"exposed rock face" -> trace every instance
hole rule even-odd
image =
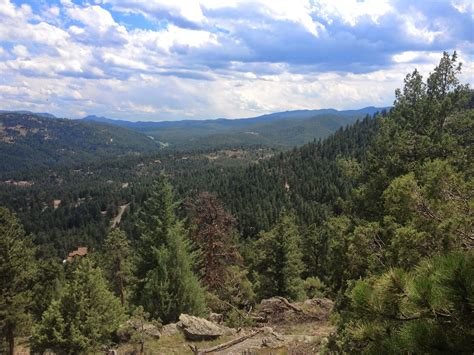
[[[184,314],[181,314],[177,326],[183,333],[186,339],[192,341],[210,340],[215,339],[223,335],[227,335],[234,334],[235,330],[226,327],[220,326],[214,323],[202,318],[197,317]]]

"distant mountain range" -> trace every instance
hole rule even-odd
[[[62,119],[48,113],[33,113],[29,111],[0,111],[0,170],[4,173],[24,171],[34,168],[41,168],[61,164],[79,163],[133,154],[153,153],[163,148],[175,150],[200,150],[258,146],[272,147],[286,149],[326,137],[342,127],[353,123],[367,115],[371,115],[386,108],[367,107],[359,110],[338,111],[330,109],[322,110],[303,110],[282,112],[244,119],[191,120],[158,122],[131,122],[93,116],[89,116],[79,120]]]
[[[151,137],[165,145],[177,149],[199,149],[231,146],[264,145],[278,146],[288,148],[328,136],[342,126],[351,124],[367,115],[371,115],[389,108],[383,107],[368,107],[356,110],[347,110],[339,111],[334,109],[302,110],[279,112],[250,118],[232,119],[186,120],[176,121],[148,122],[134,122],[87,115],[83,120],[104,123],[127,128],[141,132]]]

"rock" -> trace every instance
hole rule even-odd
[[[329,317],[334,307],[334,302],[329,299],[325,298],[316,298],[307,300],[303,304],[305,308],[306,308],[314,315],[320,320],[329,320]]]
[[[185,314],[181,314],[179,318],[179,322],[177,324],[178,328],[182,331],[186,339],[191,341],[212,340],[224,335],[225,331],[223,328],[205,319]]]
[[[146,323],[142,326],[131,320],[129,320],[124,324],[122,324],[119,328],[117,332],[118,338],[123,342],[128,342],[134,333],[142,330],[144,334],[152,338],[157,339],[161,338],[161,334],[157,326],[150,323]]]
[[[274,297],[267,299],[263,299],[260,304],[258,316],[268,321],[273,322],[279,322],[283,321],[288,318],[288,313],[293,313],[293,310],[289,308],[285,302],[280,298]]]
[[[208,320],[215,323],[220,324],[222,323],[224,318],[223,319],[223,314],[220,314],[211,312],[208,318]]]
[[[173,335],[179,332],[179,330],[176,323],[169,323],[171,324],[164,325],[161,330],[161,334],[164,336],[168,336]]]
[[[335,304],[330,300],[326,298],[318,298],[307,300],[302,303],[291,303],[281,297],[273,297],[271,298],[262,300],[257,313],[252,316],[256,319],[262,319],[267,322],[276,324],[283,323],[293,323],[302,322],[308,320],[328,320]]]
[[[158,340],[161,336],[161,334],[157,327],[155,325],[151,324],[145,324],[143,327],[143,329],[144,333],[150,337],[151,337]]]

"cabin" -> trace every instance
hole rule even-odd
[[[72,252],[70,252],[66,260],[67,262],[71,262],[77,257],[82,257],[86,256],[88,252],[88,248],[86,247],[78,247],[78,249]]]

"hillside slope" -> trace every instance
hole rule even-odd
[[[87,116],[84,120],[110,124],[128,128],[141,132],[153,137],[157,140],[164,143],[171,148],[182,149],[192,149],[215,148],[235,146],[262,145],[287,148],[313,141],[314,139],[325,138],[341,127],[352,124],[366,115],[372,115],[376,112],[384,110],[384,108],[369,107],[358,110],[337,111],[333,109],[311,110],[302,110],[279,112],[251,118],[237,119],[193,120],[154,122],[134,122],[110,119],[105,117]]]
[[[144,134],[123,128],[92,122],[83,122],[64,119],[57,119],[29,113],[2,112],[0,116],[0,154],[2,158],[0,162],[0,170],[4,173],[51,166],[59,164],[77,163],[102,158],[155,151],[160,146]]]
[[[246,168],[230,169],[208,169],[184,170],[176,174],[175,183],[180,194],[191,194],[206,190],[216,193],[238,220],[241,232],[247,236],[252,236],[263,230],[268,230],[276,221],[281,211],[285,209],[294,211],[302,225],[308,225],[322,220],[335,209],[340,208],[339,199],[347,197],[352,187],[352,180],[342,171],[348,169],[356,169],[350,165],[353,158],[363,162],[368,146],[370,146],[379,126],[379,119],[368,117],[346,128],[341,128],[321,142],[312,142],[252,165]]]

